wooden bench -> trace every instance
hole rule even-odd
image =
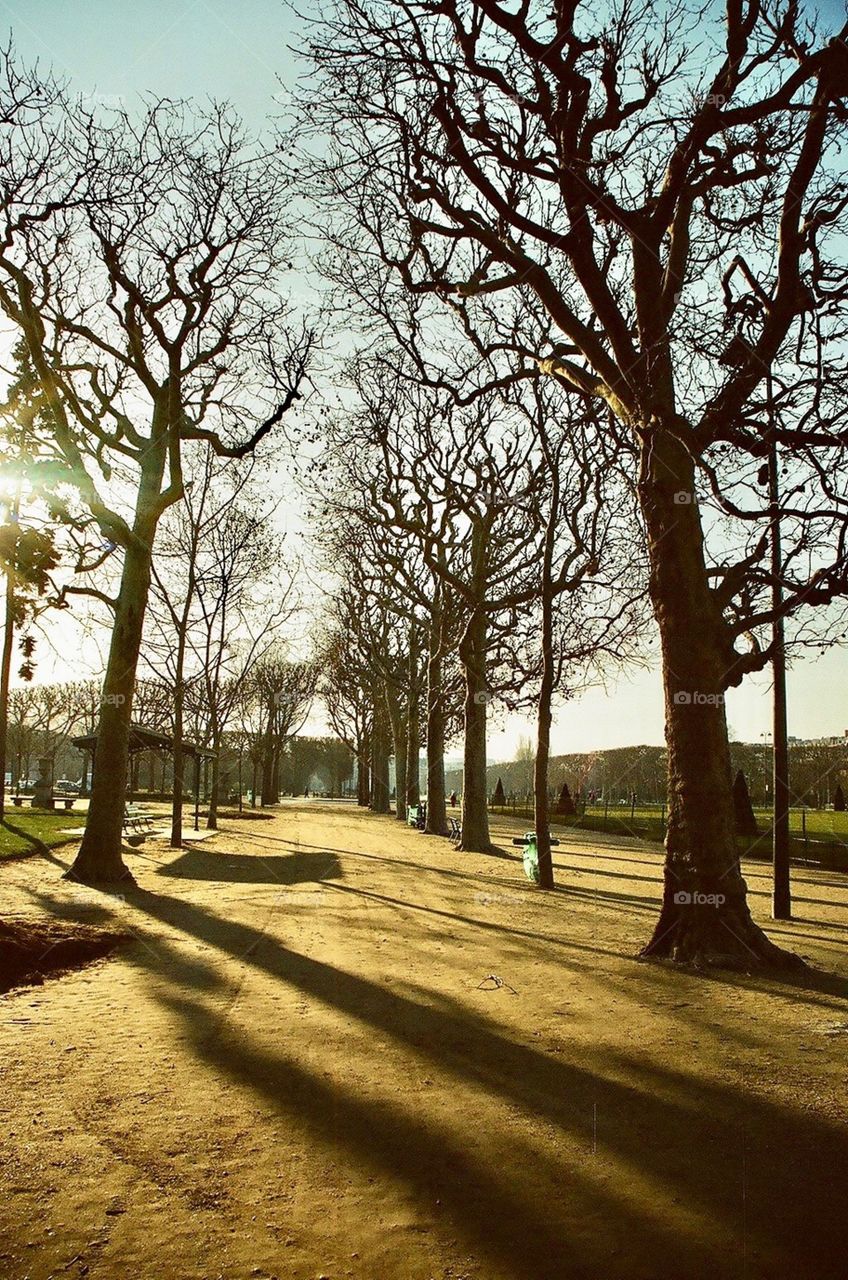
[[[461,824],[457,818],[450,815],[447,816],[448,829],[448,836],[454,846],[458,846],[462,838],[462,829]]]

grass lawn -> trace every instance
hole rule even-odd
[[[552,816],[551,827],[570,827],[619,835],[634,835],[659,842],[664,839],[666,810],[664,805],[637,805],[633,811],[629,805],[611,805],[607,809],[602,805],[588,806],[585,811],[571,817]],[[844,861],[848,867],[848,812],[794,808],[790,812],[790,830],[792,838],[792,856],[803,857],[811,852],[825,853],[835,866],[841,867]],[[771,811],[756,807],[755,814],[761,834],[740,851],[756,857],[770,857]],[[531,807],[510,805],[492,806],[492,812],[505,817],[526,821],[529,829],[533,824],[533,811]]]
[[[80,816],[64,810],[53,812],[21,808],[7,807],[4,821],[0,825],[0,859],[38,851],[39,844],[54,847],[78,838],[67,834],[66,829],[80,824]]]

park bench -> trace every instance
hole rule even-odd
[[[123,826],[126,831],[136,835],[144,835],[153,829],[153,818],[148,812],[139,806],[128,803],[125,807]]]
[[[408,825],[421,831],[424,831],[426,827],[426,811],[427,807],[425,802],[421,802],[417,805],[413,805],[409,806],[407,819]]]
[[[76,798],[70,797],[55,796],[53,803],[54,808],[61,802],[64,806],[65,810],[72,810]],[[35,807],[34,797],[17,794],[11,797],[14,807],[23,807],[24,801],[29,800],[32,806]]]
[[[449,815],[447,818],[448,828],[448,836],[452,843],[456,846],[460,844],[462,836],[462,829],[461,824],[457,818]]]

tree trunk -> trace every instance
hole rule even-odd
[[[488,852],[491,847],[489,832],[486,768],[486,732],[488,692],[486,684],[487,623],[485,609],[480,604],[473,610],[459,647],[459,655],[462,663],[466,685],[464,735],[464,766],[462,808],[462,838],[460,848],[466,851]]]
[[[407,814],[406,805],[407,771],[407,725],[402,706],[402,698],[393,690],[386,690],[386,705],[391,731],[395,764],[395,816],[398,821],[405,823]]]
[[[440,594],[437,587],[437,593],[433,606],[433,618],[430,626],[427,671],[427,730],[426,734],[427,792],[426,833],[442,836],[447,834],[444,757],[445,737],[445,719],[443,699],[443,619]]]
[[[180,647],[184,648],[184,643],[181,638],[178,646],[177,665],[177,674],[174,691],[173,735],[172,764],[173,768],[170,846],[176,848],[181,847],[182,840],[185,757],[183,751],[184,725],[184,699],[183,660],[180,654]]]
[[[542,676],[539,694],[537,718],[537,742],[533,777],[535,826],[539,871],[539,887],[551,890],[554,886],[554,879],[550,838],[550,822],[548,782],[548,772],[550,745],[551,712],[554,684],[553,629],[553,602],[548,586],[550,574],[546,574],[542,595],[541,639],[542,643]]]
[[[218,830],[218,824],[217,818],[218,814],[220,777],[220,742],[217,734],[213,732],[212,746],[216,753],[211,759],[211,784],[206,825],[208,830]]]
[[[371,740],[371,808],[374,813],[388,814],[390,810],[389,781],[389,760],[388,737],[385,711],[375,702]]]
[[[128,744],[135,679],[151,576],[151,549],[153,530],[147,528],[142,536],[138,533],[126,551],[102,696],[90,801],[84,836],[78,854],[66,877],[87,883],[110,882],[134,879],[123,862],[121,852],[128,765]]]
[[[268,721],[264,736],[262,759],[261,803],[263,807],[272,803],[274,753],[273,732],[274,709],[272,704],[268,710]]]
[[[368,734],[363,734],[359,742],[357,757],[357,802],[359,806],[368,807],[371,799],[369,760],[370,743],[371,739]]]
[[[699,512],[694,493],[694,464],[686,449],[671,433],[656,429],[643,447],[639,491],[647,531],[650,562],[650,594],[661,638],[668,761],[669,800],[663,904],[656,930],[641,955],[696,964],[746,968],[761,965],[801,963],[771,943],[751,918],[735,840],[730,759],[723,691],[735,681],[733,649],[717,603],[708,585]]]
[[[406,796],[407,810],[420,804],[420,780],[419,776],[420,736],[419,638],[417,626],[413,623],[410,629],[408,673],[407,748],[406,756],[407,764]]]

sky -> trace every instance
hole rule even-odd
[[[269,117],[279,113],[280,96],[297,72],[296,58],[289,50],[302,39],[303,23],[289,8],[275,0],[147,0],[19,0],[18,4],[0,0],[0,30],[11,30],[19,53],[29,62],[37,58],[67,80],[77,93],[130,103],[134,95],[147,92],[174,97],[212,98],[231,101],[254,129],[261,129]],[[552,731],[553,752],[568,752],[663,741],[663,718],[660,676],[656,666],[591,691],[559,708]],[[789,674],[789,733],[800,738],[840,735],[848,728],[848,653],[839,649],[795,662]],[[728,717],[734,739],[760,742],[770,725],[770,681],[764,673],[727,694]],[[527,721],[513,716],[491,729],[488,754],[493,761],[513,759],[519,737],[533,728]],[[825,0],[817,9],[830,26],[844,21],[843,0]],[[326,732],[322,720],[314,717],[307,726],[307,732]],[[93,668],[99,663],[96,639],[88,650]],[[300,6],[308,12],[310,0]]]

